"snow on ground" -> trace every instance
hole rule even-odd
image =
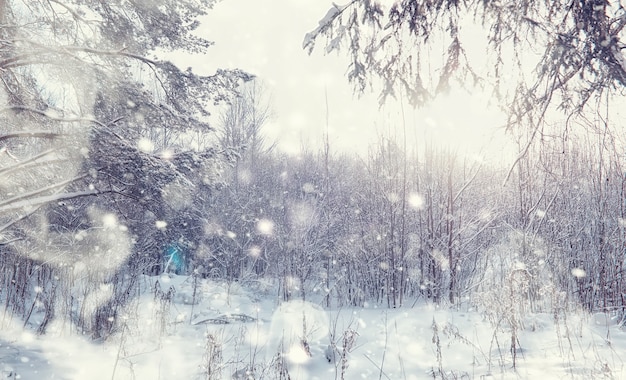
[[[442,310],[427,304],[390,310],[372,305],[361,308],[325,310],[316,304],[297,300],[281,303],[271,296],[242,288],[238,283],[224,284],[198,280],[195,297],[192,277],[166,276],[144,278],[142,296],[127,307],[126,314],[121,316],[123,328],[104,342],[94,342],[71,331],[67,324],[57,323],[46,336],[36,335],[30,327],[23,328],[18,321],[4,321],[0,335],[0,379],[278,379],[282,378],[303,379],[421,379],[429,378],[470,379],[556,379],[625,378],[626,334],[610,315],[561,314],[556,318],[548,314],[529,314],[524,317],[515,335],[507,324],[490,322],[479,312]],[[515,351],[510,348],[515,340]]]

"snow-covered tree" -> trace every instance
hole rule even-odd
[[[353,0],[344,5],[333,5],[317,27],[306,35],[303,46],[311,52],[318,40],[326,38],[326,52],[345,49],[350,57],[348,77],[358,91],[363,91],[373,82],[382,88],[380,100],[403,93],[413,105],[424,104],[438,92],[448,89],[453,82],[486,85],[512,105],[512,121],[520,119],[528,112],[539,119],[549,104],[557,104],[570,110],[580,109],[592,98],[606,92],[622,91],[626,84],[626,48],[625,39],[626,13],[620,1],[593,0],[571,1],[514,1],[400,0],[392,3],[372,0]]]
[[[204,52],[212,43],[191,34],[198,24],[197,18],[211,7],[213,1],[94,1],[72,0],[33,2],[2,0],[0,4],[0,117],[1,121],[0,194],[0,243],[15,255],[15,260],[35,260],[40,264],[25,266],[31,271],[56,271],[49,255],[68,253],[94,229],[119,227],[118,234],[130,245],[134,235],[147,235],[134,227],[145,226],[148,220],[154,237],[176,225],[181,203],[181,195],[172,196],[168,190],[190,189],[215,183],[217,151],[210,149],[197,153],[171,149],[178,137],[189,129],[210,130],[207,120],[210,105],[232,98],[238,86],[251,77],[240,70],[220,70],[211,76],[201,76],[156,58],[163,51],[183,50],[193,52]],[[20,286],[31,277],[47,282],[64,277],[50,274],[33,277],[26,272],[23,277],[6,280]],[[103,242],[92,247],[118,249]],[[71,260],[61,266],[76,264]],[[124,252],[131,254],[130,246]]]

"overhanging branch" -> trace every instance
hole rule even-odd
[[[19,132],[7,133],[9,134],[0,135],[0,142],[11,139],[18,138],[37,138],[54,139],[63,135],[61,134],[55,133],[47,131],[17,131]]]

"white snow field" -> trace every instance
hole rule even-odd
[[[38,314],[31,318],[35,322],[24,327],[19,321],[4,318],[0,335],[0,379],[293,379],[562,379],[625,378],[626,335],[612,315],[576,313],[537,314],[527,313],[517,320],[516,329],[509,319],[475,311],[442,310],[432,305],[420,304],[393,309],[368,305],[362,308],[325,309],[314,303],[297,300],[279,303],[271,292],[243,288],[237,283],[217,283],[205,280],[197,280],[195,296],[193,277],[165,275],[142,278],[142,295],[130,304],[119,322],[122,327],[105,341],[95,342],[86,337],[80,337],[68,322],[56,321],[45,336],[35,334]]]

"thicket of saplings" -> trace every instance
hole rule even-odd
[[[44,319],[36,323],[43,334],[51,321],[61,321],[68,329],[97,338],[106,337],[119,328],[117,316],[127,303],[141,292],[141,275],[170,272],[229,283],[236,282],[280,300],[306,299],[327,307],[378,305],[394,308],[409,307],[422,300],[462,308],[474,307],[497,320],[503,314],[562,311],[581,308],[590,311],[623,313],[623,249],[625,241],[624,172],[607,144],[595,144],[593,137],[537,142],[513,168],[501,167],[426,146],[404,152],[395,141],[381,140],[365,159],[354,155],[304,151],[296,158],[274,153],[258,153],[252,160],[243,155],[224,165],[223,186],[195,189],[191,201],[168,209],[165,220],[125,198],[108,195],[93,199],[77,199],[53,205],[20,223],[23,229],[46,222],[48,232],[37,240],[0,247],[1,296],[4,303],[3,320],[18,319],[29,325],[33,313],[43,311]],[[83,216],[82,229],[53,223],[52,213]],[[125,206],[136,211],[132,220],[118,216]]]

